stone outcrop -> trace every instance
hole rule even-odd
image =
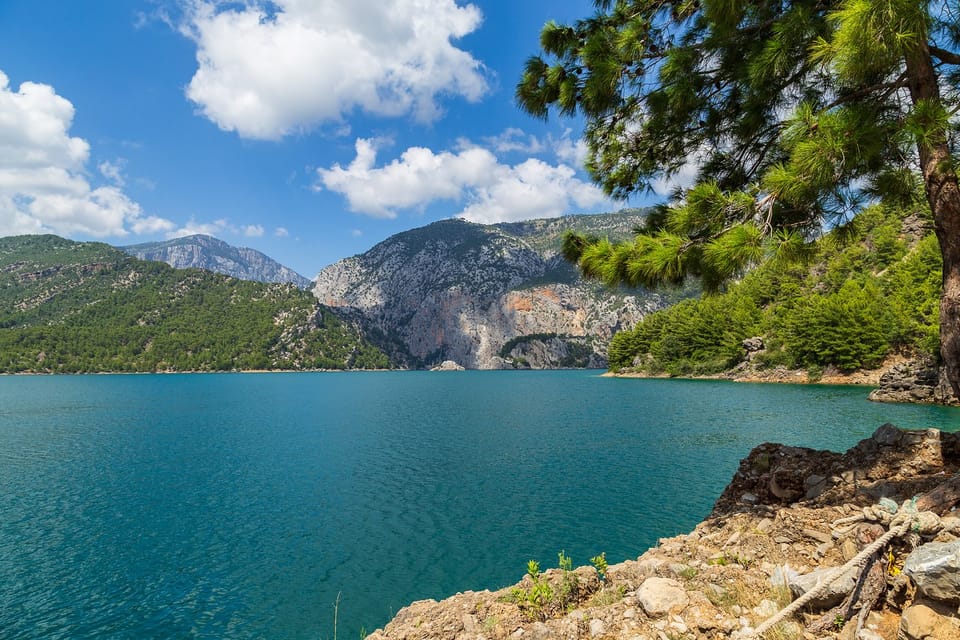
[[[880,379],[880,387],[869,394],[872,401],[887,402],[944,404],[958,405],[958,400],[954,395],[945,374],[945,369],[930,359],[917,359],[893,365]]]
[[[464,367],[455,362],[450,360],[447,360],[436,366],[431,368],[431,371],[463,371],[466,369]]]
[[[817,572],[843,566],[885,529],[871,521],[840,528],[837,521],[852,520],[883,497],[899,504],[936,486],[960,470],[960,435],[931,430],[909,433],[886,424],[870,437],[843,454],[769,444],[759,446],[748,456],[706,520],[689,533],[664,540],[638,558],[609,566],[602,577],[591,567],[567,571],[552,568],[536,579],[551,586],[549,593],[569,594],[566,600],[531,603],[535,578],[527,576],[515,586],[493,591],[459,593],[443,601],[419,601],[401,610],[389,624],[367,637],[371,640],[543,640],[554,638],[577,640],[745,640],[756,637],[754,631],[788,604],[792,597],[785,585],[805,576],[815,582]],[[902,567],[913,546],[924,541],[918,534],[908,534],[871,561],[870,570],[851,596],[841,589],[831,601],[820,602],[774,627],[766,638],[861,640],[960,640],[960,622],[955,603],[926,598]],[[942,531],[922,534],[937,543],[958,544],[959,528],[947,517]],[[832,607],[838,598],[851,600],[850,608]],[[859,608],[864,593],[875,596]]]
[[[174,239],[162,242],[146,243],[122,247],[123,251],[140,259],[166,263],[175,268],[197,268],[241,279],[261,282],[292,283],[302,289],[309,289],[313,282],[255,249],[235,247],[212,236],[199,234]]]
[[[646,314],[665,306],[661,296],[641,290],[611,290],[597,283],[583,281],[573,266],[565,262],[559,252],[563,232],[570,228],[612,237],[625,237],[643,218],[638,214],[594,215],[496,225],[479,225],[460,220],[446,220],[393,236],[362,255],[349,258],[323,269],[317,276],[313,294],[325,305],[356,310],[376,329],[406,346],[409,367],[429,367],[449,358],[470,369],[582,367],[606,367],[606,347],[615,331],[633,326]]]

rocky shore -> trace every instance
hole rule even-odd
[[[869,400],[880,402],[924,404],[960,405],[960,401],[953,393],[943,367],[929,357],[908,357],[891,354],[878,369],[864,369],[845,373],[828,366],[813,379],[808,371],[801,369],[789,369],[785,367],[766,368],[760,365],[756,356],[764,352],[765,346],[762,337],[752,337],[743,341],[744,358],[737,366],[721,374],[697,377],[729,380],[738,382],[802,384],[806,383],[863,385],[878,387],[869,394]],[[607,375],[619,377],[663,377],[648,374],[641,371],[625,370]]]
[[[905,432],[887,424],[844,454],[769,444],[757,446],[743,462],[707,518],[688,534],[664,540],[635,559],[606,567],[601,558],[591,567],[563,567],[542,571],[534,565],[518,584],[496,591],[464,592],[442,601],[418,601],[401,610],[386,627],[369,635],[367,640],[544,640],[552,637],[573,640],[709,640],[762,637],[768,640],[960,640],[960,520],[954,506],[960,499],[960,435],[934,430]],[[815,597],[804,607],[767,630],[763,625],[795,599]],[[865,555],[863,563],[847,571],[827,589],[817,587],[826,573]],[[874,553],[871,549],[892,538]]]

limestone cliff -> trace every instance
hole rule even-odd
[[[662,296],[642,290],[611,290],[583,279],[559,254],[562,233],[569,228],[612,237],[623,237],[643,219],[640,213],[594,215],[496,225],[480,225],[458,220],[447,220],[395,235],[365,253],[341,261],[322,270],[316,278],[314,293],[321,303],[334,307],[351,308],[363,314],[373,326],[402,343],[408,352],[409,366],[422,367],[450,359],[468,368],[489,369],[520,367],[606,366],[606,347],[613,332],[635,324],[643,315],[664,306]]]

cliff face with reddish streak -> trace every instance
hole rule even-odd
[[[641,290],[611,290],[581,279],[575,269],[558,254],[563,231],[574,229],[612,238],[625,237],[643,219],[639,213],[580,216],[497,225],[479,225],[459,220],[446,220],[396,235],[361,255],[345,259],[319,272],[313,292],[324,305],[351,309],[361,314],[371,325],[405,347],[410,367],[426,367],[450,359],[468,368],[487,369],[509,368],[605,367],[607,342],[615,331],[631,325],[666,303],[660,295]]]

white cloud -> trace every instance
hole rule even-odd
[[[517,165],[502,164],[493,153],[484,148],[462,144],[457,152],[444,151],[436,154],[428,148],[412,147],[403,152],[400,157],[381,167],[376,167],[377,146],[371,140],[357,139],[356,158],[345,168],[337,163],[328,169],[318,169],[319,186],[344,195],[351,211],[381,218],[394,218],[399,210],[423,208],[436,201],[449,201],[459,204],[460,210],[455,214],[476,222],[488,223],[565,215],[575,209],[582,210],[610,204],[599,189],[579,179],[574,169],[566,165],[551,165],[537,159],[529,159]]]
[[[125,179],[123,172],[126,162],[124,159],[118,159],[114,162],[108,161],[103,161],[97,166],[102,176],[114,183],[117,187],[121,187],[125,186]]]
[[[277,227],[274,231],[274,236],[280,238],[289,237],[289,230],[284,227]]]
[[[433,121],[440,113],[438,95],[455,95],[476,102],[487,90],[484,65],[451,42],[475,31],[482,21],[481,11],[471,3],[461,7],[453,0],[250,0],[244,3],[223,3],[216,0],[189,0],[186,23],[180,30],[196,43],[198,68],[187,88],[187,97],[198,105],[200,112],[221,128],[249,138],[276,139],[328,122],[341,123],[346,115],[357,109],[376,115],[392,117],[410,115],[421,121]]]
[[[556,139],[550,138],[550,142],[557,157],[562,161],[578,168],[583,168],[589,152],[586,141],[582,138],[575,140],[571,139],[572,129],[566,129],[560,139]]]
[[[227,235],[240,235],[250,238],[258,238],[265,236],[266,230],[262,225],[256,224],[238,226],[234,224],[227,218],[222,218],[209,222],[198,222],[195,218],[191,217],[188,222],[179,228],[168,231],[165,236],[169,239],[199,234],[220,237]],[[279,227],[273,232],[276,237],[285,237],[290,234],[285,228]]]
[[[363,236],[363,231],[358,229],[354,229],[350,232],[352,237],[358,238]]]
[[[504,132],[497,136],[483,139],[485,143],[498,153],[518,152],[530,155],[540,154],[547,148],[535,135],[527,134],[522,130],[518,128],[507,128]]]
[[[104,237],[169,230],[175,227],[171,221],[144,214],[140,206],[123,193],[120,165],[107,162],[99,164],[101,172],[114,182],[114,186],[92,187],[84,174],[91,147],[83,138],[69,136],[74,114],[74,106],[50,86],[26,81],[14,92],[6,75],[0,71],[0,236],[27,233],[56,233],[69,236],[76,234]]]
[[[204,223],[198,222],[192,217],[186,224],[179,228],[168,232],[165,236],[169,239],[199,234],[213,236],[219,236],[226,232],[236,233],[237,229],[226,219],[219,219],[209,223]]]

